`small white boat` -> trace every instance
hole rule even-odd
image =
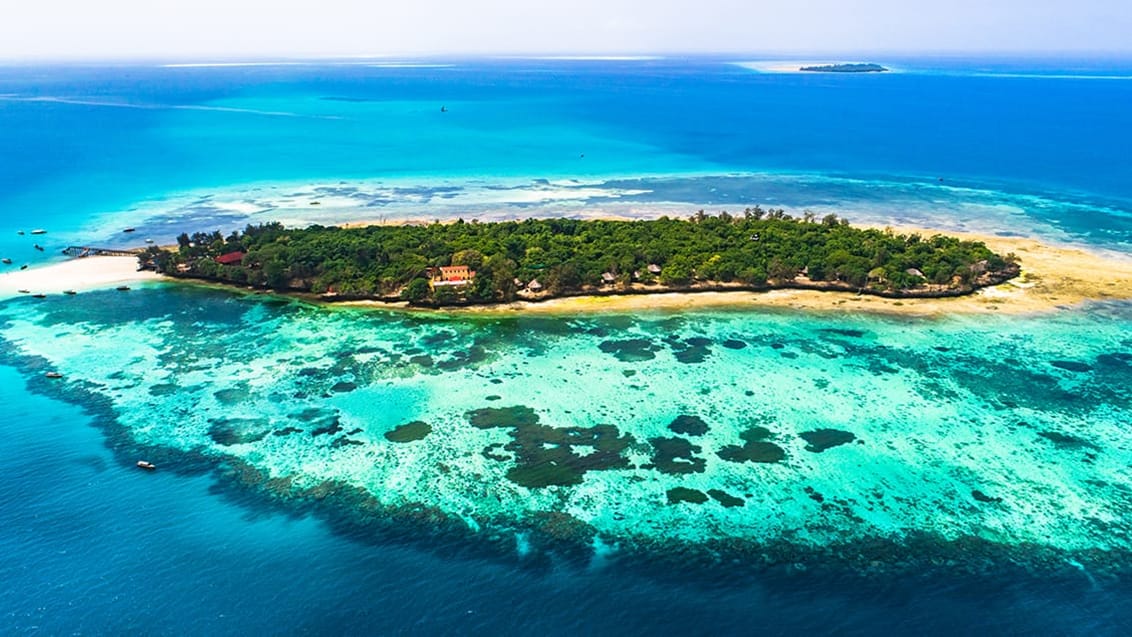
[[[142,469],[149,470],[153,471],[157,467],[152,463],[148,461],[143,460],[139,460],[136,464],[137,467]]]
[[[64,377],[60,372],[51,371],[50,372],[46,372],[45,377],[49,379],[60,379]]]
[[[46,234],[47,231],[43,229],[35,229],[30,232],[30,234],[35,235],[39,235]]]

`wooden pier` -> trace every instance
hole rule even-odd
[[[73,257],[102,256],[136,256],[144,250],[144,248],[124,249],[101,248],[84,246],[69,246],[63,250],[63,254]]]

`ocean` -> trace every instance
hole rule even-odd
[[[603,315],[457,317],[324,308],[232,291],[156,284],[56,298],[0,300],[0,392],[5,408],[0,456],[0,627],[8,634],[237,634],[654,634],[1127,634],[1132,627],[1128,574],[1132,511],[1132,305],[1111,301],[1029,317],[919,319],[738,309]],[[758,72],[743,58],[659,58],[636,60],[459,59],[404,63],[360,61],[265,65],[98,64],[0,67],[0,255],[34,266],[57,260],[66,245],[118,246],[271,220],[292,224],[426,219],[688,215],[760,205],[843,215],[856,222],[1028,236],[1122,256],[1132,254],[1132,60],[886,59],[892,74],[843,75]],[[562,451],[567,465],[555,484],[533,484],[521,470],[547,448]],[[428,423],[427,436],[398,443],[396,433],[410,422]],[[142,456],[160,465],[150,474],[132,466]],[[712,494],[703,504],[680,500],[690,491]],[[43,378],[46,368],[64,372],[62,383]]]

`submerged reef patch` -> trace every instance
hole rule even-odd
[[[265,438],[272,430],[270,420],[263,418],[220,418],[210,420],[208,434],[211,439],[218,444],[226,446],[257,442]]]
[[[668,505],[673,505],[683,503],[698,504],[702,504],[708,501],[708,496],[701,491],[684,487],[675,487],[666,491],[667,501]]]
[[[402,443],[412,442],[422,440],[432,432],[432,426],[422,421],[413,421],[398,426],[384,434],[384,437],[391,442]]]
[[[702,451],[701,447],[693,444],[686,439],[677,437],[655,437],[649,439],[649,443],[653,446],[654,450],[651,460],[652,466],[662,473],[667,474],[678,474],[703,473],[706,465],[705,459],[696,455]]]
[[[766,441],[772,434],[767,428],[760,426],[752,426],[741,433],[740,438],[744,441],[744,445],[728,445],[722,448],[717,454],[721,459],[732,462],[775,463],[782,461],[786,456],[785,449],[771,442]]]
[[[596,425],[592,427],[569,427],[557,428],[539,424],[539,416],[529,407],[523,405],[500,408],[482,408],[466,413],[468,421],[474,426],[481,428],[509,428],[513,440],[502,447],[513,454],[515,466],[507,471],[507,478],[516,484],[529,488],[538,488],[581,484],[586,472],[628,468],[630,461],[622,454],[633,442],[632,436],[624,435],[613,425]],[[484,456],[493,459],[504,457],[485,449]]]
[[[710,429],[708,424],[699,416],[682,414],[678,416],[668,425],[668,429],[674,433],[684,435],[701,436],[707,433]]]
[[[808,443],[804,449],[811,452],[820,453],[831,448],[853,442],[856,438],[855,434],[846,431],[829,428],[819,429],[800,433],[799,436]]]
[[[656,358],[656,354],[661,348],[650,340],[641,338],[620,340],[610,340],[599,343],[598,347],[601,351],[611,355],[623,362],[643,362],[652,360]]]

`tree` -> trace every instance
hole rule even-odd
[[[431,290],[428,280],[421,277],[416,277],[401,291],[401,298],[411,302],[418,302],[428,298]]]

